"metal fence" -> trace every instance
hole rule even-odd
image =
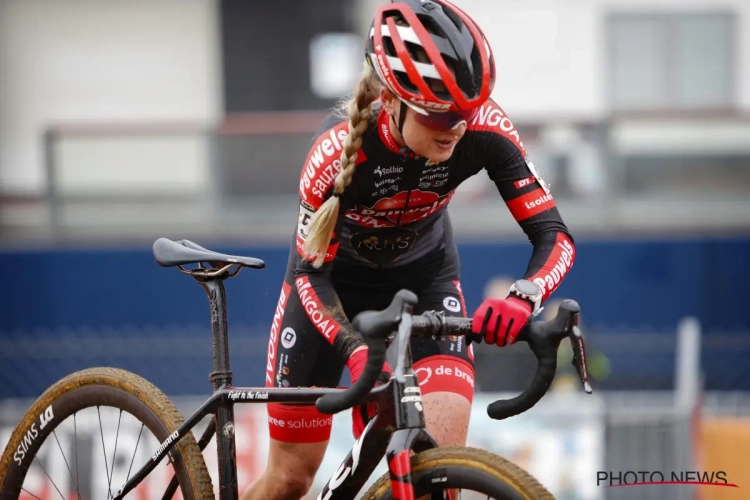
[[[206,327],[125,327],[114,329],[5,332],[0,339],[0,399],[33,397],[60,378],[71,372],[93,366],[113,366],[133,371],[149,379],[170,396],[198,394],[211,390],[208,375],[212,368],[210,332]],[[662,332],[627,334],[601,331],[585,333],[594,390],[651,391],[676,389],[676,335],[666,335]],[[750,372],[750,348],[747,335],[709,334],[702,337],[700,354],[706,391],[745,389]],[[476,346],[476,385],[479,392],[520,391],[534,377],[535,359],[525,343],[500,349],[483,345]],[[254,325],[233,324],[230,342],[232,367],[237,383],[262,386],[268,339],[268,325],[261,323]],[[567,347],[563,343],[558,370],[560,380],[566,380],[574,374]],[[731,366],[716,360],[732,359]]]
[[[506,364],[513,354],[495,350],[497,371],[493,371],[488,358],[477,357],[477,393],[468,444],[492,450],[524,466],[560,499],[683,499],[691,496],[693,486],[655,486],[635,491],[628,488],[608,488],[597,484],[597,474],[606,471],[615,475],[631,471],[659,471],[663,472],[696,470],[696,430],[703,415],[750,416],[750,392],[704,391],[701,362],[707,342],[695,319],[682,320],[668,349],[635,341],[647,338],[645,333],[630,336],[631,344],[638,345],[644,361],[637,369],[642,371],[649,362],[650,349],[673,358],[671,386],[657,390],[634,385],[626,390],[602,390],[594,379],[594,396],[583,394],[576,378],[563,365],[551,392],[536,406],[520,416],[499,423],[487,419],[484,408],[490,400],[512,396],[528,379],[507,377],[522,365]],[[63,373],[95,364],[109,364],[138,371],[170,395],[186,416],[198,407],[210,390],[207,375],[210,365],[208,336],[196,331],[182,337],[164,337],[165,331],[109,332],[84,342],[71,342],[59,339],[55,342],[38,338],[1,345],[2,367],[12,366],[14,379],[3,373],[5,384],[33,387],[35,393]],[[268,442],[263,406],[238,409],[237,418],[246,429],[237,432],[242,482],[248,483],[262,471]],[[238,383],[261,382],[262,377],[243,379],[243,372],[248,366],[263,367],[266,337],[239,330],[242,334],[233,339],[233,366]],[[333,472],[351,444],[349,412],[335,416],[333,439],[315,486]],[[0,446],[30,403],[29,398],[0,400]],[[591,335],[607,356],[615,356],[600,337]],[[209,468],[216,465],[212,445],[206,452]],[[566,363],[565,351],[561,350],[560,361]],[[386,471],[382,462],[378,474]],[[17,362],[8,364],[14,356]]]
[[[63,242],[86,240],[129,239],[142,240],[168,228],[202,235],[279,241],[288,237],[287,225],[296,215],[299,174],[324,111],[233,114],[215,129],[188,123],[146,123],[136,124],[96,123],[50,126],[41,142],[48,181],[48,193],[36,198],[4,202],[0,227],[5,239]],[[611,232],[648,231],[724,230],[750,228],[750,134],[747,118],[727,115],[682,117],[618,115],[595,123],[531,121],[516,124],[537,169],[545,176],[568,223],[579,231]],[[449,207],[459,236],[490,237],[518,232],[511,216],[476,217],[476,213],[498,213],[497,188],[481,174],[463,183]],[[734,134],[715,134],[707,141],[704,131],[730,127]]]

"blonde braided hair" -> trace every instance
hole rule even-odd
[[[319,268],[324,264],[326,254],[337,220],[340,208],[340,196],[351,182],[355,169],[358,152],[362,145],[364,132],[368,129],[373,102],[380,96],[380,83],[375,73],[369,64],[365,62],[365,67],[357,84],[353,98],[346,104],[349,121],[349,133],[345,139],[340,159],[341,165],[340,170],[333,183],[333,193],[322,205],[312,217],[308,235],[303,248],[304,253],[312,259],[313,267]]]

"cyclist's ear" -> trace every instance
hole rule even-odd
[[[389,115],[395,115],[396,106],[398,105],[396,96],[389,90],[384,86],[382,86],[380,92],[380,100],[384,108]]]

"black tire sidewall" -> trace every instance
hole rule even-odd
[[[526,500],[520,495],[511,486],[501,481],[496,477],[483,471],[464,466],[449,465],[436,467],[419,471],[412,471],[415,497],[419,497],[451,489],[464,489],[487,495],[496,500]],[[381,496],[379,500],[393,500],[394,496],[390,488],[385,495]],[[445,482],[434,482],[437,477],[447,477]]]

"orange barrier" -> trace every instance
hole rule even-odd
[[[707,417],[703,415],[699,430],[700,442],[701,471],[724,471],[728,482],[738,485],[740,488],[706,486],[697,488],[697,500],[731,500],[750,499],[750,418]]]

